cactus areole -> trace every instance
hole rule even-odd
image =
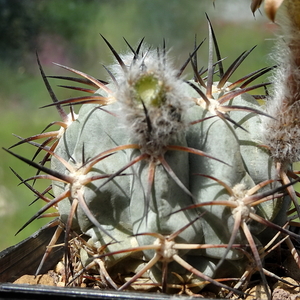
[[[196,47],[181,69],[174,69],[164,46],[157,50],[152,50],[141,41],[137,48],[130,47],[128,54],[122,56],[104,39],[116,58],[116,63],[108,67],[110,77],[106,83],[67,67],[62,67],[85,78],[85,82],[94,88],[88,96],[58,101],[53,94],[47,78],[40,67],[45,83],[52,96],[53,104],[62,116],[62,128],[41,144],[35,143],[43,134],[21,140],[18,144],[28,142],[46,154],[40,165],[10,152],[47,175],[39,174],[29,179],[50,179],[54,198],[39,194],[47,203],[25,226],[52,207],[56,207],[59,216],[58,223],[64,228],[66,248],[65,265],[68,284],[79,282],[87,274],[95,274],[97,269],[103,285],[121,290],[131,288],[145,277],[151,282],[150,286],[166,292],[176,293],[178,286],[186,285],[196,293],[209,283],[239,295],[255,270],[260,274],[266,293],[270,296],[263,266],[266,248],[276,241],[276,233],[290,238],[294,235],[283,226],[287,221],[287,214],[290,204],[290,196],[284,191],[289,182],[283,183],[269,150],[263,146],[262,125],[265,119],[277,122],[272,116],[267,115],[257,101],[258,96],[253,96],[247,93],[261,87],[265,87],[269,83],[253,84],[254,80],[272,68],[265,68],[251,73],[236,81],[230,82],[229,77],[253,49],[244,53],[232,63],[228,70],[224,70],[217,43],[209,21],[209,67],[205,72],[198,71],[197,52],[200,46]],[[71,255],[75,250],[73,241],[77,239],[80,246],[76,254],[80,260],[81,268],[76,269]],[[181,74],[189,63],[194,73],[193,79],[183,80]],[[76,104],[82,105],[77,115],[72,111]],[[67,104],[72,108],[69,116],[63,109]],[[227,286],[222,277],[234,283]],[[216,48],[216,63],[211,55]],[[75,82],[79,79],[66,78]],[[50,157],[51,164],[47,166]]]

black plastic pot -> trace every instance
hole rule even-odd
[[[176,300],[193,299],[193,297],[177,296],[173,296],[161,294],[154,294],[126,292],[111,291],[105,290],[98,290],[78,288],[68,288],[47,286],[37,285],[21,285],[9,283],[4,284],[0,284],[0,299],[7,299],[38,300],[42,299],[46,296],[54,300],[81,299],[92,299],[115,300],[160,300],[169,299]]]
[[[47,246],[49,243],[55,231],[57,226],[52,226],[52,222],[51,222],[23,241],[14,246],[8,248],[1,252],[0,253],[0,282],[12,282],[23,275],[34,275],[36,271]],[[50,254],[49,259],[47,259],[40,273],[41,274],[47,273],[47,271],[54,267],[62,257],[63,253],[63,247],[56,247]],[[57,243],[62,243],[63,239],[61,238]]]

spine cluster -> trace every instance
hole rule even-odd
[[[141,151],[155,157],[164,153],[164,148],[173,139],[181,133],[185,126],[183,118],[187,105],[188,97],[184,94],[185,86],[184,82],[177,76],[178,71],[174,69],[163,51],[157,50],[148,50],[144,47],[132,58],[133,54],[128,54],[123,58],[124,64],[122,69],[119,64],[112,66],[111,70],[117,85],[114,96],[120,104],[120,116],[124,121],[124,128],[129,128],[131,135],[131,141],[138,143],[141,147]],[[131,55],[131,59],[127,58]]]

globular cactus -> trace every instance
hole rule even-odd
[[[247,93],[261,87],[266,87],[269,83],[252,85],[254,80],[273,68],[263,68],[231,83],[231,76],[253,49],[242,53],[226,71],[223,67],[222,59],[212,27],[209,21],[209,61],[207,69],[199,71],[197,64],[197,53],[202,43],[194,49],[181,69],[177,70],[173,67],[165,47],[154,50],[146,46],[142,40],[136,49],[129,45],[129,53],[122,56],[104,39],[116,58],[116,63],[107,68],[110,77],[108,82],[103,82],[83,73],[67,67],[62,67],[85,78],[62,78],[88,84],[95,89],[81,89],[91,95],[61,101],[57,100],[42,69],[42,75],[53,100],[53,104],[58,110],[62,118],[60,131],[41,134],[22,140],[18,144],[26,142],[38,147],[38,152],[45,151],[45,157],[40,164],[8,151],[46,175],[38,174],[24,181],[31,189],[28,180],[52,179],[53,200],[35,191],[47,204],[23,226],[42,216],[51,207],[57,208],[60,226],[51,242],[52,246],[64,227],[65,233],[65,265],[67,278],[72,267],[70,252],[77,250],[83,267],[76,269],[71,282],[80,282],[83,275],[96,268],[100,272],[102,284],[121,290],[129,288],[141,277],[147,275],[153,284],[165,292],[176,292],[177,285],[184,285],[197,292],[210,283],[240,295],[245,289],[250,276],[256,271],[260,273],[266,293],[270,297],[266,276],[272,274],[263,267],[264,258],[274,245],[280,245],[279,234],[284,235],[293,251],[290,237],[297,238],[296,234],[287,229],[290,200],[286,187],[295,194],[291,181],[286,180],[291,161],[286,164],[284,170],[279,171],[276,164],[278,159],[269,148],[263,147],[265,137],[262,124],[277,124],[276,116],[264,111],[257,101],[261,96],[254,96]],[[183,80],[180,75],[189,63],[192,67],[194,78],[190,80]],[[72,110],[69,116],[64,110],[63,105],[71,106],[82,104],[77,116]],[[121,282],[115,279],[116,274],[135,272],[128,281]],[[34,141],[44,137],[48,138],[44,143],[38,144]],[[74,236],[81,243],[79,248],[74,246]],[[234,281],[235,285],[227,285],[221,281]],[[215,64],[212,56],[215,49],[217,60]],[[51,166],[45,166],[50,158]],[[214,82],[216,72],[219,80]]]

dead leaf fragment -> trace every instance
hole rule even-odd
[[[247,295],[249,295],[244,299],[249,300],[268,300],[268,296],[263,285],[257,285],[250,289],[246,290]],[[268,286],[268,290],[270,294],[271,292],[271,291]]]
[[[277,11],[281,5],[284,0],[265,0],[265,6],[264,4],[266,14],[270,20],[274,22]],[[252,0],[251,5],[251,9],[253,13],[260,7],[263,1],[264,0]]]
[[[265,0],[265,11],[270,20],[274,22],[277,11],[281,5],[284,0]]]
[[[290,293],[299,294],[300,290],[300,287],[298,282],[292,278],[288,277],[281,278],[287,282],[278,281],[273,287],[274,288],[283,289],[290,292]],[[288,284],[289,283],[291,284]]]

